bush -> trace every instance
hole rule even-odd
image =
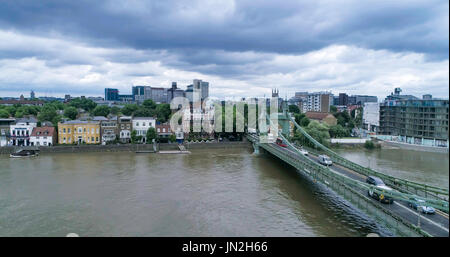
[[[371,150],[375,148],[375,145],[371,140],[367,140],[364,145],[365,148]]]

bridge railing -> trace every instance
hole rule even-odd
[[[309,140],[319,149],[325,153],[335,162],[345,167],[355,171],[363,175],[368,176],[375,176],[379,177],[384,180],[386,184],[400,191],[412,193],[422,197],[443,200],[448,202],[449,190],[447,189],[420,183],[398,178],[385,174],[376,171],[353,162],[342,157],[336,153],[320,143],[308,134],[302,127],[297,124],[292,116],[288,114],[291,121],[295,126],[300,133],[301,133]]]

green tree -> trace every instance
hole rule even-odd
[[[339,138],[346,137],[350,136],[350,134],[349,130],[345,128],[338,124],[339,125],[330,126],[329,132],[330,136],[330,137],[335,138]]]
[[[299,125],[303,127],[307,127],[310,123],[310,119],[305,116],[306,117],[304,117],[300,120],[300,124]]]
[[[171,113],[170,104],[160,104],[156,106],[156,112],[157,118],[159,122],[164,123],[168,121],[170,117]]]
[[[120,112],[120,108],[116,106],[112,106],[114,107],[111,107],[110,112],[111,114],[118,115]]]
[[[149,99],[145,100],[142,104],[145,108],[151,109],[155,109],[156,107],[156,105],[153,100]]]
[[[320,123],[316,121],[311,121],[304,129],[308,134],[320,143],[326,146],[330,145],[329,144],[329,137],[330,139],[329,131],[329,127],[325,124]],[[298,132],[296,132],[293,138],[293,140],[298,142],[302,144],[302,145],[306,145],[311,147],[315,147],[313,143],[307,138],[302,134]]]
[[[371,150],[375,148],[375,145],[371,140],[367,140],[364,145],[365,148]]]
[[[72,106],[68,106],[65,110],[64,112],[64,116],[72,120],[76,119],[76,118],[78,114],[78,112],[76,108]]]
[[[154,110],[149,109],[142,106],[139,106],[137,110],[134,111],[134,116],[139,117],[153,117],[155,112]]]
[[[139,107],[135,104],[128,104],[124,106],[121,111],[123,114],[129,116],[133,115],[133,114],[138,108]]]
[[[1,109],[0,112],[0,118],[9,118],[10,115],[9,112],[3,109]]]
[[[100,106],[95,107],[92,112],[91,112],[93,116],[102,116],[106,117],[110,112],[110,108],[109,107],[104,105],[100,105]]]
[[[330,112],[334,114],[337,113],[337,107],[333,105],[331,105],[330,108]]]
[[[289,112],[298,114],[299,112],[300,114],[300,110],[298,106],[296,105],[289,105]]]
[[[169,137],[169,141],[173,143],[174,142],[176,141],[176,136],[173,134],[172,133]]]
[[[153,143],[152,142],[152,140],[157,138],[157,136],[156,129],[152,127],[150,127],[147,131],[146,136],[146,140],[147,144]]]
[[[135,144],[138,141],[137,134],[136,130],[133,130],[131,133],[130,138],[131,136],[131,143]]]
[[[46,121],[50,121],[55,124],[53,120],[57,120],[58,114],[57,115],[57,110],[54,105],[50,104],[45,104],[42,108],[40,113],[38,115],[38,120],[42,122]]]
[[[81,108],[89,112],[93,110],[97,105],[96,103],[89,99],[88,99],[75,98],[70,101],[70,105],[76,108]]]

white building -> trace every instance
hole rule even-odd
[[[289,102],[295,102],[303,113],[310,112],[330,112],[330,106],[333,105],[333,101],[334,97],[332,93],[324,91],[326,92],[317,92],[313,93],[303,92],[296,92],[294,97]]]
[[[137,137],[138,136],[142,136],[143,140],[141,141],[146,142],[146,135],[149,128],[155,128],[156,126],[156,119],[152,117],[134,117],[132,120],[132,126],[134,131],[135,129]]]
[[[34,118],[21,118],[16,121],[16,124],[10,126],[10,145],[17,146],[30,146],[31,144],[30,138],[33,130],[37,125],[37,120]]]
[[[364,104],[363,111],[363,115],[362,120],[363,118],[363,124],[364,128],[371,132],[377,132],[379,125],[379,118],[380,108],[379,103],[375,102],[368,102]]]
[[[52,146],[57,142],[56,131],[54,127],[35,127],[32,132],[30,139],[30,141],[32,146]]]
[[[0,118],[0,147],[6,146],[9,144],[10,132],[10,125],[15,123],[15,119],[13,118]]]

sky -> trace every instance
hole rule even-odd
[[[183,90],[195,78],[210,82],[210,95],[217,97],[256,97],[269,96],[273,87],[279,89],[280,97],[292,97],[296,91],[329,91],[337,93],[377,95],[380,101],[397,87],[402,88],[403,93],[420,96],[428,92],[435,97],[449,98],[449,0],[401,1],[344,0],[340,1],[317,0],[311,1],[296,0],[270,1],[222,1],[206,0],[176,1],[172,0],[158,1],[74,0],[42,1],[4,0],[0,2],[0,97],[26,95],[33,89],[37,96],[57,96],[70,95],[102,96],[106,87],[119,89],[121,94],[130,94],[132,85],[167,87],[175,80]]]

